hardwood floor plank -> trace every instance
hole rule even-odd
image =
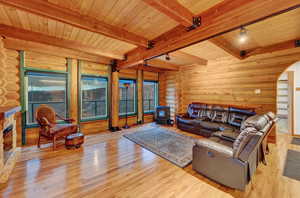
[[[51,144],[44,144],[41,149],[37,149],[35,146],[22,148],[22,153],[10,178],[7,184],[0,187],[0,197],[66,197],[70,198],[85,197],[135,197],[204,197],[243,197],[247,198],[266,197],[282,198],[283,197],[297,197],[300,192],[300,182],[281,176],[284,168],[287,148],[300,151],[300,146],[290,145],[291,137],[286,134],[278,134],[278,145],[271,145],[271,154],[267,156],[268,166],[260,164],[254,177],[245,192],[236,191],[216,183],[194,171],[190,165],[182,169],[125,138],[122,135],[136,130],[138,128],[132,128],[126,131],[112,133],[106,132],[86,136],[86,141],[82,148],[75,150],[69,150],[65,149],[62,141],[56,151],[52,151]],[[175,128],[166,127],[174,131],[197,138],[201,137],[189,133],[183,132]],[[138,127],[149,127],[154,125],[151,123]]]

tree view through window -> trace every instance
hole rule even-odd
[[[107,116],[107,80],[106,78],[87,76],[82,76],[81,83],[81,91],[82,91],[81,95],[82,99],[81,112],[81,118],[84,119],[93,119]]]
[[[136,88],[134,80],[119,80],[119,93],[120,97],[119,108],[119,114],[122,115],[126,115],[126,93],[127,95],[127,112],[128,114],[132,114],[136,113],[136,101],[135,88]],[[127,94],[126,92],[127,88],[126,90],[125,84],[127,84],[128,83],[129,85]]]
[[[36,123],[35,116],[35,111],[41,104],[45,104],[50,106],[54,109],[57,114],[61,116],[66,117],[67,107],[66,103],[67,87],[67,79],[65,74],[58,74],[33,72],[29,72],[25,74],[28,79],[27,88],[27,124],[31,124]]]
[[[157,82],[151,81],[144,81],[143,88],[143,98],[144,112],[147,113],[155,111],[155,109],[157,105],[158,100],[157,97],[158,96],[157,89]]]

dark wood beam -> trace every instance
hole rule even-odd
[[[298,47],[296,44],[296,41],[300,40],[300,38],[298,39],[296,39],[283,42],[276,44],[270,45],[265,47],[261,47],[253,49],[247,50],[245,52],[245,56],[242,57],[245,58],[252,56],[261,54],[270,53],[283,50],[290,49]]]
[[[107,36],[112,38],[130,43],[138,46],[142,46],[147,47],[148,45],[148,41],[147,39],[121,28],[105,23],[94,18],[88,16],[84,16],[72,10],[65,8],[63,8],[47,1],[41,0],[0,0],[0,3],[19,9],[35,14],[65,23],[70,25]]]
[[[176,0],[142,0],[146,3],[152,7],[156,9],[164,14],[169,17],[181,24],[187,27],[192,26],[193,24],[193,13],[189,10],[183,6]]]
[[[224,0],[224,1],[211,8],[199,15],[202,20],[201,26],[191,31],[187,32],[185,27],[181,25],[166,33],[154,40],[155,44],[153,48],[151,49],[138,48],[127,54],[127,59],[124,61],[119,61],[118,64],[119,68],[127,68],[135,65],[140,61],[148,59],[180,49],[199,42],[204,41],[239,28],[242,26],[249,25],[268,18],[300,7],[300,2],[295,0],[251,0],[247,1],[243,0]]]
[[[217,36],[219,37],[215,37],[209,40],[211,42],[218,47],[222,49],[234,57],[240,59],[241,61],[242,57],[240,55],[240,50],[236,48],[224,38],[221,36]]]
[[[27,41],[11,38],[6,37],[3,41],[4,41],[5,48],[9,49],[18,50],[30,51],[47,54],[62,57],[84,60],[97,63],[105,64],[109,64],[111,60],[111,59],[104,57],[91,54],[74,50],[44,44],[28,41]]]
[[[97,48],[89,46],[79,43],[80,42],[70,40],[62,39],[47,35],[22,29],[9,26],[8,25],[0,24],[0,35],[7,37],[15,38],[17,39],[35,42],[54,46],[59,47],[70,49],[100,56],[102,56],[114,59],[119,59],[119,60],[123,59],[123,55],[115,54],[113,54],[109,52],[102,49]]]

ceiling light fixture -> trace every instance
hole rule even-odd
[[[245,43],[248,39],[248,30],[243,27],[241,27],[239,35],[239,39],[240,43]]]
[[[170,57],[168,53],[167,53],[165,57],[165,59],[169,61],[170,59]]]

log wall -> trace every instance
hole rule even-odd
[[[20,96],[20,72],[19,74],[20,60],[19,51],[12,49],[5,49],[7,55],[5,68],[1,68],[5,71],[0,73],[1,85],[0,94],[0,106],[6,106],[21,105]],[[78,114],[78,104],[79,100],[78,95],[78,73],[79,71],[83,74],[109,77],[109,66],[87,61],[81,61],[81,66],[80,71],[78,68],[78,59],[69,59],[71,62],[70,74],[71,78],[70,83],[71,83],[70,104],[69,110],[70,112],[70,116],[78,122],[80,118]],[[25,67],[36,69],[54,71],[61,71],[68,72],[67,57],[47,54],[44,52],[41,53],[36,51],[25,51]],[[80,128],[83,133],[86,134],[98,133],[109,129],[109,119],[104,120],[90,121],[80,121]],[[38,133],[38,128],[34,127],[26,129],[26,139],[27,145],[34,145],[37,143]],[[137,71],[133,69],[126,69],[119,72],[119,78],[137,79]],[[150,72],[145,72],[145,80],[158,80],[158,73]],[[133,125],[137,124],[137,116],[130,116],[128,120],[129,125]],[[21,145],[21,122],[18,123],[18,144]],[[153,119],[153,115],[144,115],[145,122],[151,122]],[[122,127],[125,123],[125,118],[121,118],[118,121],[118,126]],[[141,99],[137,102],[142,103]],[[140,93],[143,89],[139,89]]]
[[[243,60],[239,60],[231,58],[222,59],[208,62],[208,65],[193,65],[180,67],[180,71],[176,72],[167,72],[160,75],[160,95],[161,105],[170,105],[172,114],[186,112],[188,104],[195,102],[226,104],[251,105],[258,106],[258,113],[270,111],[276,112],[277,80],[280,74],[292,64],[300,60],[300,49],[293,49],[265,55],[260,55]],[[276,134],[274,130],[269,139],[270,142],[276,142]],[[254,92],[260,88],[260,95]]]

